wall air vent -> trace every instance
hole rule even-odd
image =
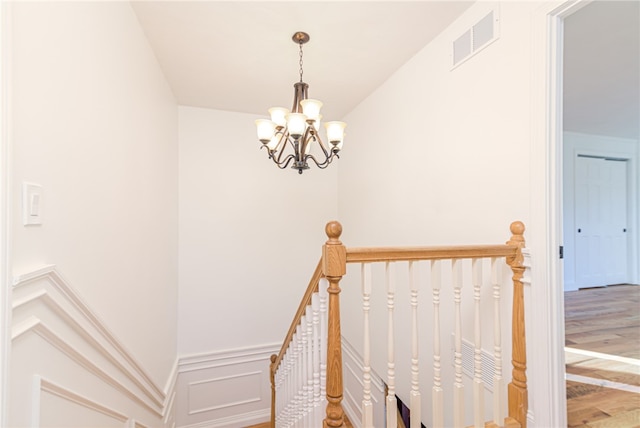
[[[484,386],[488,391],[493,391],[493,385],[495,369],[495,361],[493,355],[483,349],[482,349],[480,354],[481,360],[481,375]],[[461,350],[462,364],[462,370],[465,375],[472,379],[474,378],[475,350],[474,344],[464,339],[461,342],[462,346]],[[455,351],[455,337],[452,333],[451,351]],[[455,361],[451,360],[453,366]]]
[[[497,24],[498,20],[496,11],[492,10],[453,42],[453,68],[470,58],[498,38]]]

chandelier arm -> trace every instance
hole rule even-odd
[[[300,140],[300,153],[301,157],[304,157],[306,148],[309,146],[311,137],[312,138],[316,138],[315,137],[312,124],[309,124]]]
[[[289,138],[291,137],[284,130],[282,133],[281,139],[276,147],[277,149],[279,146],[278,157],[278,158],[276,162],[278,165],[282,162],[282,156],[284,153],[288,142],[289,143],[290,143],[295,153],[295,145],[293,141]],[[274,160],[275,162],[275,157]]]
[[[327,167],[337,155],[332,153],[331,155],[327,156],[323,162],[318,162],[318,160],[312,155],[306,155],[305,158],[305,162],[309,159],[311,159],[318,168],[323,169]]]
[[[281,157],[283,152],[286,145],[286,141],[284,141],[286,138],[286,129],[282,130],[276,132],[276,137],[279,133],[280,136],[278,142],[274,148],[272,152],[275,155],[277,152],[279,160]],[[275,157],[274,160],[275,162]]]
[[[279,169],[283,169],[287,168],[291,161],[295,156],[292,154],[290,154],[281,162],[276,161],[275,158],[273,159]]]
[[[319,134],[320,133],[315,132],[315,138],[323,152],[325,157],[328,158],[333,155],[333,151],[328,151],[326,147]]]

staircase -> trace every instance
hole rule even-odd
[[[342,403],[344,396],[341,321],[341,281],[352,264],[360,267],[361,304],[348,300],[348,313],[362,312],[361,324],[362,360],[361,391],[346,391],[362,397],[360,413],[351,416],[355,427],[397,427],[403,425],[397,414],[396,395],[404,397],[410,410],[410,428],[454,426],[526,428],[528,399],[527,392],[523,278],[525,274],[523,224],[515,221],[510,227],[512,235],[506,244],[435,247],[348,248],[340,241],[342,227],[338,222],[329,222],[325,228],[328,239],[323,248],[322,256],[306,290],[279,353],[271,358],[272,409],[271,427],[349,427]],[[382,404],[372,398],[371,381],[374,374],[385,374],[386,396]],[[506,387],[502,369],[509,350],[512,364],[511,380]],[[384,420],[374,419],[374,406],[384,406]],[[408,339],[410,351],[405,356],[397,344]],[[503,313],[508,309],[511,314],[511,325],[502,325]],[[450,328],[453,334],[451,351],[446,345]],[[380,331],[380,319],[386,319],[386,334]],[[511,350],[503,346],[504,337],[510,337]],[[429,348],[430,357],[421,359],[419,353]],[[418,274],[427,272],[428,279],[420,280]],[[398,321],[407,321],[408,326],[397,326]],[[426,332],[418,332],[426,325],[432,327]],[[501,265],[507,266],[510,272],[501,272]],[[386,361],[380,357],[386,347]],[[398,337],[399,328],[406,333]],[[471,295],[462,292],[471,289]]]

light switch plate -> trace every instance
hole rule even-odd
[[[24,182],[23,185],[23,225],[38,225],[42,224],[43,200],[43,188],[41,185],[32,183]]]

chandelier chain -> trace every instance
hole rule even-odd
[[[299,70],[300,78],[300,82],[303,82],[303,41],[300,41],[299,44],[299,66],[300,66]]]

